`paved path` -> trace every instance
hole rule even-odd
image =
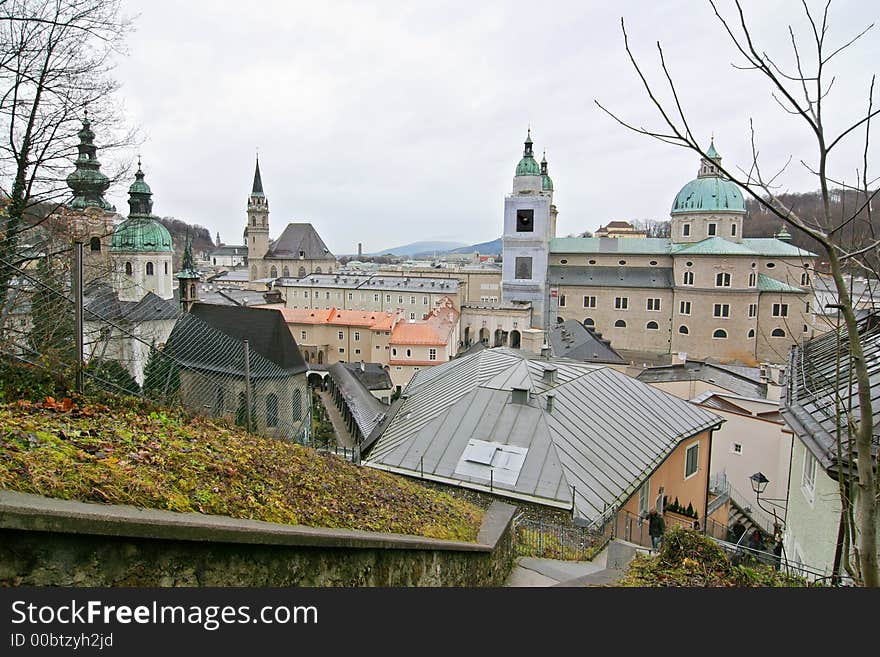
[[[355,447],[354,440],[347,428],[344,419],[333,402],[330,391],[319,391],[318,395],[325,409],[333,427],[339,446],[351,449]]]
[[[619,541],[612,541],[606,549],[589,562],[567,561],[526,557],[519,557],[505,585],[509,587],[548,587],[552,586],[569,587],[614,585],[622,576],[628,563],[639,549],[637,546]]]

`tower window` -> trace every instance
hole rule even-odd
[[[516,216],[516,232],[534,232],[534,209],[518,209]]]
[[[168,263],[167,260],[164,264],[164,273],[166,276],[169,272],[168,271]]]
[[[737,232],[737,224],[732,222],[731,227],[731,231],[730,229],[731,236],[736,236]]]
[[[125,265],[125,274],[131,276],[133,273],[133,268],[131,262],[126,262]]]
[[[709,223],[708,225],[708,229],[707,234],[710,236],[715,236],[717,232],[717,224],[715,223]]]
[[[154,275],[154,266],[152,262],[148,262],[147,264],[146,262],[146,274],[151,276]]]
[[[92,237],[90,240],[90,250],[93,252],[101,252],[101,243],[99,237]]]
[[[530,280],[532,277],[532,257],[515,257],[515,278],[519,280]]]
[[[682,225],[682,236],[686,237],[691,235],[691,225],[692,224],[686,223]]]

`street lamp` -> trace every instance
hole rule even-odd
[[[751,485],[753,490],[756,494],[757,499],[764,492],[769,481],[763,473],[757,472],[750,477]]]

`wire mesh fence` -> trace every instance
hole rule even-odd
[[[527,556],[565,560],[586,561],[591,560],[611,538],[610,527],[606,526],[605,531],[598,531],[543,518],[534,518],[521,515],[515,519],[513,536],[517,556]]]
[[[21,363],[51,375],[74,391],[77,372],[81,372],[85,391],[98,390],[113,394],[132,395],[213,418],[223,418],[257,434],[309,444],[311,404],[305,374],[256,351],[246,340],[235,338],[181,309],[167,289],[162,296],[151,289],[120,290],[110,277],[95,276],[83,286],[81,313],[76,311],[76,267],[71,267],[65,256],[38,258],[23,266],[0,257],[0,263],[13,273],[7,285],[0,287],[0,357],[9,362]],[[77,328],[82,329],[82,362],[78,357]]]

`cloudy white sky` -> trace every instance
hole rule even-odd
[[[661,41],[694,130],[707,142],[712,132],[726,164],[748,162],[748,120],[753,116],[766,165],[814,157],[807,131],[778,108],[758,75],[731,68],[736,58],[709,5],[699,0],[542,1],[346,2],[175,0],[129,1],[125,12],[140,15],[117,72],[128,117],[144,134],[140,149],[158,214],[202,224],[229,243],[240,243],[257,147],[275,236],[291,221],[311,221],[336,254],[352,253],[360,240],[368,252],[418,240],[439,239],[472,243],[500,236],[503,206],[529,123],[538,153],[546,148],[560,213],[559,235],[592,229],[612,219],[665,219],[676,191],[694,176],[699,162],[691,153],[628,132],[595,107],[594,98],[636,124],[659,126],[623,49],[619,20],[624,16],[633,47],[654,81],[661,83],[654,42]],[[829,116],[833,126],[866,104],[867,86],[880,58],[880,29],[875,29],[849,53],[839,56]],[[804,29],[800,1],[762,0],[744,2],[758,41],[772,54],[788,62],[787,24]],[[829,41],[840,43],[880,17],[880,5],[872,0],[835,0]],[[805,191],[816,187],[805,169],[793,165],[782,183],[790,190]],[[842,175],[853,176],[861,145],[855,144],[834,162]],[[124,187],[109,194],[116,207],[125,208]]]

